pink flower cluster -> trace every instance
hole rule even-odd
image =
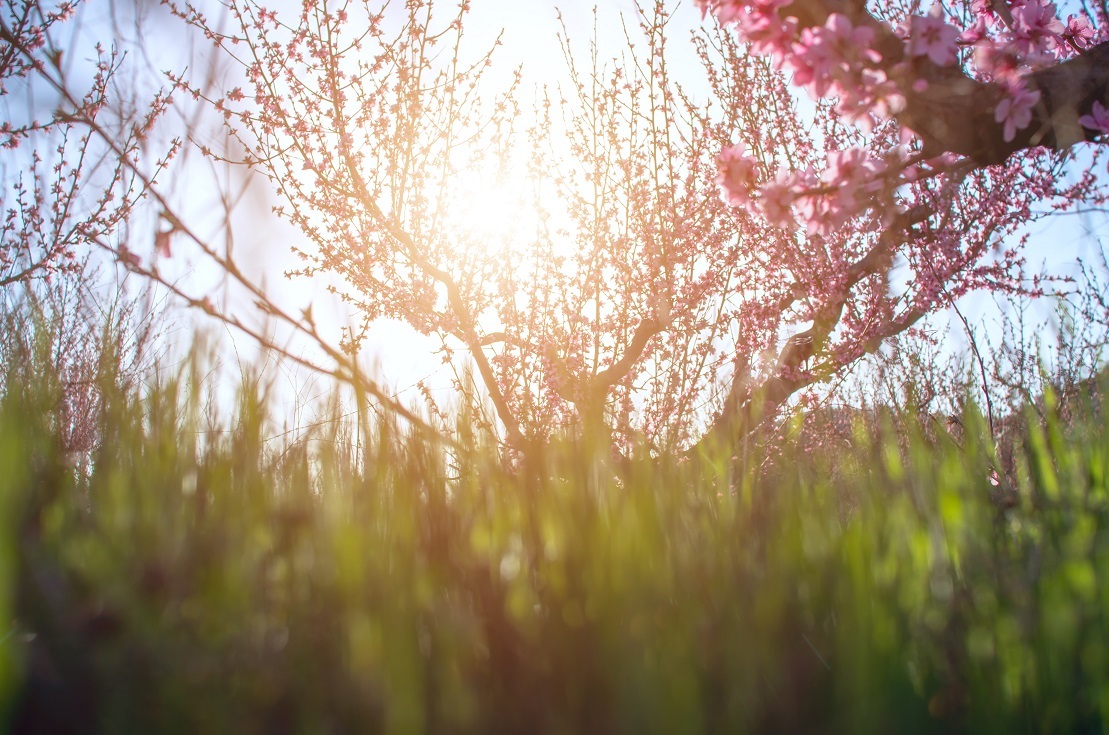
[[[873,122],[872,115],[887,117],[900,111],[905,102],[897,87],[879,66],[882,56],[872,48],[876,36],[872,28],[854,25],[844,14],[832,13],[822,27],[801,29],[797,42],[791,44],[789,53],[779,57],[785,66],[792,70],[794,83],[807,89],[814,98],[834,96],[838,99],[837,112],[867,127]]]
[[[712,12],[721,23],[734,26],[756,52],[773,56],[779,66],[792,72],[792,82],[817,98],[835,97],[835,112],[869,131],[876,120],[890,119],[904,108],[906,90],[921,92],[928,87],[929,67],[946,67],[962,62],[981,80],[995,83],[999,94],[993,113],[1006,143],[1031,124],[1041,93],[1027,84],[1027,72],[1077,53],[1099,39],[1086,16],[1071,16],[1064,25],[1050,0],[1010,0],[1004,19],[989,0],[973,0],[974,23],[962,31],[949,21],[939,3],[923,15],[913,15],[897,29],[869,16],[854,22],[842,13],[830,13],[822,26],[804,28],[788,11],[794,0],[696,0],[704,15]],[[811,233],[838,226],[861,209],[858,194],[890,190],[919,176],[921,169],[890,165],[860,148],[832,153],[824,173],[780,173],[758,185],[757,163],[740,147],[724,149],[719,158],[719,181],[728,202],[756,208],[772,223],[785,226],[796,212],[802,214]],[[901,58],[884,59],[875,46],[883,29],[905,41]],[[1080,122],[1090,130],[1109,133],[1109,116],[1099,102]]]
[[[1030,90],[1018,80],[1011,80],[1005,84],[1006,93],[998,104],[995,110],[995,120],[1003,125],[1003,139],[1007,142],[1013,140],[1017,131],[1026,127],[1030,124],[1034,106],[1040,101],[1041,93],[1037,90]]]
[[[789,173],[781,171],[774,180],[760,185],[757,180],[758,162],[747,155],[743,144],[725,148],[717,158],[718,171],[717,182],[726,201],[759,213],[772,225],[789,228],[799,215],[804,221],[810,234],[828,235],[868,207],[872,196],[889,187],[888,172],[899,173],[901,168],[891,169],[883,159],[863,147],[852,147],[830,153],[824,172],[818,176],[811,170]]]
[[[793,0],[751,0],[747,2],[735,2],[731,0],[697,0],[697,5],[702,9],[702,17],[712,12],[722,24],[735,24],[746,40],[753,45],[754,50],[761,54],[772,54],[778,51],[789,49],[796,34],[797,26],[796,20],[792,18],[782,19],[777,11],[791,4]]]
[[[1109,111],[1099,101],[1095,101],[1092,106],[1091,113],[1083,116],[1079,118],[1079,123],[1084,127],[1094,131],[1102,135],[1109,135]]]
[[[942,9],[937,4],[924,16],[913,15],[910,20],[907,47],[909,55],[913,57],[925,56],[934,64],[941,66],[953,65],[958,59],[958,46],[959,32],[955,27],[944,20]]]

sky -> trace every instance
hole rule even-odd
[[[544,86],[565,82],[565,64],[557,34],[559,9],[576,54],[587,54],[595,29],[594,3],[589,0],[473,0],[466,31],[468,53],[477,57],[501,34],[489,80],[494,87],[506,86],[516,66],[523,67],[525,100]],[[265,284],[274,301],[293,313],[311,304],[317,320],[336,337],[351,319],[326,289],[327,279],[285,279],[284,272],[298,264],[290,248],[300,240],[300,234],[273,216],[269,208],[277,201],[267,181],[254,181],[245,191],[232,219],[236,257],[255,281]],[[443,394],[449,390],[449,376],[436,352],[438,341],[416,335],[412,329],[395,321],[376,324],[366,346],[364,361],[384,383],[400,392],[402,398],[414,396],[410,388],[424,377]],[[146,69],[146,84],[159,85],[162,71],[189,65],[195,74],[211,61],[181,41],[183,33],[157,4],[140,5],[149,18],[143,29],[144,57],[133,60]],[[1084,221],[1074,216],[1037,226],[1027,254],[1030,264],[1044,262],[1051,271],[1067,271],[1076,256],[1089,253],[1097,235],[1106,233],[1105,218]],[[212,197],[212,173],[194,152],[173,180],[162,184],[197,229],[218,238],[218,202]],[[248,299],[219,287],[220,275],[182,243],[163,268],[199,294],[209,293],[223,308],[250,319],[254,306]],[[672,5],[672,74],[696,88],[702,73],[686,41],[702,20],[690,0]],[[633,27],[637,16],[632,0],[607,0],[596,12],[596,29],[602,59],[617,57],[625,44],[621,18]],[[113,23],[115,3],[88,5],[84,32],[99,41],[118,32],[120,25]],[[317,383],[307,374],[293,370],[280,379],[295,401],[316,390]],[[247,338],[228,333],[229,360],[248,362],[257,358]],[[965,301],[968,317],[989,321],[994,306],[988,297],[973,297]],[[290,341],[290,350],[311,355],[313,346]],[[187,346],[192,330],[180,329],[180,346]],[[155,221],[151,218],[147,253],[151,253]],[[209,0],[209,18],[218,15],[218,4]],[[74,63],[73,74],[80,83],[82,64]]]
[[[634,1],[614,0],[602,3],[594,17],[594,3],[583,0],[474,0],[467,20],[464,52],[476,57],[489,48],[500,33],[501,46],[496,49],[487,80],[492,89],[507,87],[517,66],[523,73],[521,92],[525,102],[545,85],[564,83],[566,66],[558,36],[560,11],[575,54],[587,54],[596,26],[601,57],[616,58],[625,46],[622,18],[634,31],[637,16]],[[293,313],[311,303],[314,317],[337,342],[341,330],[352,322],[347,310],[326,290],[328,279],[286,279],[283,272],[299,265],[289,248],[301,239],[299,233],[269,213],[276,200],[267,181],[256,181],[245,195],[234,218],[236,255],[254,280],[265,284],[275,301]],[[375,325],[368,336],[362,358],[364,365],[403,399],[416,398],[415,383],[425,379],[441,397],[449,395],[451,375],[438,354],[439,340],[421,336],[404,323],[384,320]],[[174,268],[199,291],[210,290],[220,305],[250,318],[253,303],[217,286],[219,275],[185,247],[180,248],[167,268]],[[688,0],[674,5],[673,31],[676,73],[698,81],[703,73],[692,54],[682,55],[690,33],[700,24],[700,15]],[[180,205],[203,219],[205,209],[215,206],[203,188],[178,190]],[[304,371],[296,371],[281,378],[285,391],[300,392],[298,385],[314,383]],[[225,336],[234,342],[235,359],[247,362],[257,357],[245,340],[229,333]],[[313,355],[312,345],[290,341],[291,350]],[[163,16],[157,23],[160,32],[176,33]],[[207,174],[198,169],[197,178]]]

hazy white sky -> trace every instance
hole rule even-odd
[[[474,58],[490,47],[500,32],[502,44],[497,50],[486,80],[494,90],[507,85],[517,67],[524,69],[523,104],[544,85],[556,85],[566,80],[566,67],[558,37],[560,10],[575,54],[587,54],[594,34],[594,2],[586,0],[473,0],[466,26],[466,49]],[[314,316],[323,325],[330,325],[334,337],[349,320],[344,308],[326,290],[326,279],[284,279],[283,272],[298,265],[289,248],[301,238],[297,232],[268,213],[273,201],[266,193],[269,184],[260,184],[244,201],[237,218],[236,253],[255,278],[264,282],[279,303],[292,311],[312,303]],[[435,352],[440,342],[420,336],[404,324],[383,321],[373,329],[364,354],[365,362],[376,370],[385,383],[402,391],[421,379],[431,376],[430,383],[446,392],[450,375]],[[600,2],[595,15],[601,59],[618,57],[626,45],[621,19],[635,32],[637,14],[632,0],[611,0]],[[699,81],[702,73],[691,53],[683,58],[682,51],[688,47],[689,34],[702,21],[690,0],[674,4],[673,31],[676,73]],[[185,276],[198,283],[216,275],[191,259],[183,247],[178,265]],[[230,298],[229,306],[239,312],[251,312],[251,303]],[[244,355],[251,351],[239,340]]]
[[[489,80],[495,87],[506,84],[516,66],[523,66],[525,83],[521,91],[526,98],[543,85],[553,85],[565,80],[565,65],[557,35],[560,9],[576,54],[587,54],[594,33],[594,1],[586,0],[473,0],[466,30],[469,54],[478,57],[501,32],[503,45],[496,52]],[[311,303],[318,322],[331,324],[333,337],[348,318],[325,289],[325,281],[286,280],[282,273],[297,264],[289,249],[301,240],[299,233],[276,219],[269,210],[274,201],[265,182],[259,182],[242,202],[235,223],[236,254],[257,280],[264,281],[276,300],[292,312]],[[401,324],[383,323],[374,330],[366,355],[366,363],[376,363],[384,382],[402,390],[424,377],[435,375],[431,383],[446,387],[448,375],[434,352],[439,342],[420,337]],[[1066,222],[1054,221],[1049,228],[1039,227],[1027,255],[1031,264],[1048,258],[1054,270],[1091,245],[1074,218]],[[696,88],[702,73],[689,51],[689,33],[702,22],[691,0],[671,4],[674,14],[670,31],[673,73]],[[634,28],[637,16],[633,0],[600,0],[596,15],[601,59],[618,57],[626,44],[620,18]],[[157,41],[148,44],[153,69],[179,68],[190,55],[180,28],[164,17],[156,4],[148,5]],[[187,213],[201,220],[211,204],[209,191],[193,182],[205,180],[199,169],[194,181],[164,182]],[[167,268],[173,268],[202,291],[213,283],[216,275],[183,246]],[[232,299],[225,304],[238,313],[250,313],[251,303]],[[985,310],[986,299],[971,299],[972,318]],[[104,24],[112,5],[92,5]],[[243,355],[252,352],[243,337],[238,339]],[[213,1],[209,17],[215,17],[219,6]],[[195,73],[199,59],[194,56],[190,62]],[[298,4],[280,0],[277,6]],[[1096,222],[1104,233],[1104,218]]]

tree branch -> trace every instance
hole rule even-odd
[[[841,317],[851,289],[866,277],[889,271],[896,247],[911,235],[911,227],[927,219],[931,212],[927,207],[918,206],[902,214],[883,232],[878,241],[863,257],[848,267],[846,284],[841,294],[822,309],[808,329],[791,336],[782,347],[772,374],[756,387],[747,369],[749,362],[746,356],[741,356],[722,410],[704,436],[689,451],[693,455],[706,448],[723,445],[749,433],[755,429],[795,392],[842,367],[834,362],[824,363],[820,369],[803,373],[800,369],[805,361],[820,353]],[[898,333],[917,321],[924,313],[914,309],[891,323],[889,334]],[[864,348],[867,353],[873,351],[888,334],[868,341]]]
[[[618,383],[627,376],[631,369],[640,358],[651,338],[663,331],[665,325],[653,319],[645,319],[637,326],[630,343],[622,356],[614,363],[597,374],[590,382],[590,391],[599,393],[603,395],[610,387]]]
[[[446,289],[449,306],[456,316],[463,331],[463,341],[475,364],[507,434],[509,444],[517,448],[523,448],[527,442],[497,383],[495,374],[483,350],[483,341],[478,337],[474,328],[473,318],[466,306],[456,281],[448,272],[432,264],[421,251],[409,233],[401,229],[388,218],[376,203],[357,166],[349,151],[343,150],[341,154],[346,168],[354,186],[356,198],[392,238],[402,246],[409,259],[426,274],[440,283]]]
[[[932,156],[947,152],[968,156],[980,165],[1001,163],[1018,151],[1039,146],[1061,151],[1084,140],[1095,140],[1096,132],[1084,128],[1077,122],[1080,116],[1089,112],[1095,100],[1109,107],[1109,41],[1086,50],[1076,57],[1032,73],[1025,78],[1029,87],[1041,91],[1041,98],[1034,110],[1032,124],[1017,132],[1011,141],[1004,141],[1004,126],[995,120],[995,110],[1003,95],[1003,88],[996,83],[975,81],[957,65],[942,67],[922,58],[912,59],[913,71],[928,84],[920,91],[910,84],[902,84],[900,91],[906,99],[905,109],[896,115],[898,121],[918,134],[924,142],[924,152]],[[888,23],[876,19],[866,11],[864,4],[847,0],[797,0],[782,10],[782,15],[795,16],[801,27],[822,26],[833,12],[844,14],[856,25],[865,25],[876,33],[875,49],[882,55],[881,66],[892,79],[897,79],[896,65],[906,61],[904,40],[894,34]]]

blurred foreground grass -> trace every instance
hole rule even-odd
[[[1104,426],[1030,428],[1018,449],[1009,487],[989,483],[991,462],[980,420],[968,415],[965,447],[861,427],[852,445],[808,456],[785,449],[765,471],[754,461],[633,462],[617,471],[584,446],[551,446],[532,461],[509,468],[476,441],[454,456],[378,421],[358,427],[363,449],[352,454],[343,421],[312,441],[266,448],[266,407],[248,384],[224,433],[204,433],[199,399],[171,380],[143,397],[107,384],[100,447],[84,469],[73,469],[52,431],[55,387],[46,376],[9,389],[0,416],[0,694],[9,732],[64,733],[726,733],[1101,732],[1109,722],[1109,453]]]

